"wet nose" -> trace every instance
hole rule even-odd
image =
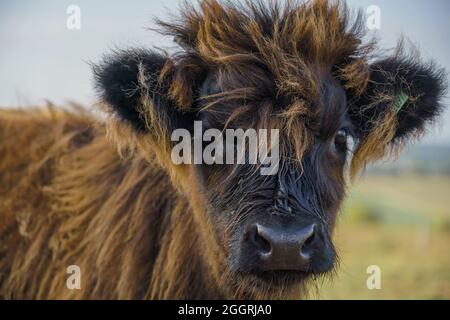
[[[264,271],[277,270],[296,270],[307,271],[313,254],[315,250],[320,250],[316,245],[319,229],[315,223],[310,223],[305,226],[290,228],[283,228],[279,226],[266,226],[258,223],[254,223],[248,228],[245,236],[250,245],[259,257],[259,269]]]

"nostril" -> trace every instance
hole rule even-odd
[[[316,235],[315,228],[315,224],[314,226],[313,224],[312,229],[309,235],[307,235],[306,239],[303,244],[303,247],[307,247],[314,242],[315,236]]]
[[[266,254],[271,252],[272,248],[270,243],[261,233],[259,229],[257,224],[255,224],[250,227],[246,233],[247,239],[247,240],[251,242],[255,248],[256,249],[261,253]]]
[[[300,253],[303,258],[309,259],[313,251],[313,247],[316,237],[316,225],[312,224],[308,229],[304,237],[301,245],[300,246]]]

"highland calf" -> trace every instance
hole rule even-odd
[[[109,119],[101,121],[82,110],[61,111],[55,108],[0,112],[0,298],[58,299],[64,298],[111,299],[219,298],[302,298],[318,276],[329,274],[335,267],[337,258],[332,239],[333,229],[349,176],[354,176],[366,163],[379,159],[422,132],[443,110],[442,100],[446,83],[444,71],[400,46],[390,55],[377,54],[374,41],[365,41],[361,16],[352,18],[343,2],[319,0],[303,3],[287,2],[282,5],[251,1],[239,5],[213,0],[203,0],[197,8],[186,7],[176,23],[158,21],[164,34],[172,36],[180,47],[179,52],[170,55],[145,49],[132,49],[116,52],[94,67],[96,85]],[[174,144],[170,138],[173,131],[182,127],[192,133],[194,121],[202,121],[204,128],[279,129],[279,169],[275,175],[261,175],[257,164],[173,164],[170,155]],[[77,264],[82,272],[80,290],[70,290],[66,285],[66,267]]]

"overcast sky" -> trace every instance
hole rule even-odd
[[[172,40],[161,36],[145,29],[152,26],[152,16],[167,17],[170,12],[175,12],[179,5],[179,0],[151,1],[138,0],[128,1],[84,0],[20,0],[8,1],[0,0],[0,106],[17,106],[41,103],[46,99],[59,103],[71,100],[88,105],[95,100],[89,61],[99,61],[101,55],[115,47],[144,46],[173,47]],[[450,71],[449,53],[450,49],[450,0],[424,0],[348,0],[350,7],[365,9],[370,5],[378,5],[381,10],[381,29],[376,32],[384,47],[394,47],[396,38],[403,33],[419,46],[425,58],[431,58]],[[444,118],[425,140],[425,143],[433,143],[450,145],[450,111],[447,111]],[[81,10],[81,30],[68,30],[66,26],[68,5],[78,5]]]

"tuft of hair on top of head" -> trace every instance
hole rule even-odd
[[[262,68],[271,73],[276,83],[277,94],[302,96],[306,99],[313,99],[317,94],[318,88],[315,76],[311,69],[312,64],[319,70],[330,71],[335,66],[346,65],[359,57],[364,57],[372,48],[372,43],[361,44],[365,32],[361,11],[357,13],[353,19],[344,1],[317,0],[304,2],[288,1],[281,4],[276,1],[247,0],[240,4],[230,1],[205,0],[198,2],[197,6],[185,2],[180,15],[169,22],[156,19],[160,33],[174,37],[175,41],[187,52],[195,52],[207,64],[224,69],[236,69],[250,66]]]

